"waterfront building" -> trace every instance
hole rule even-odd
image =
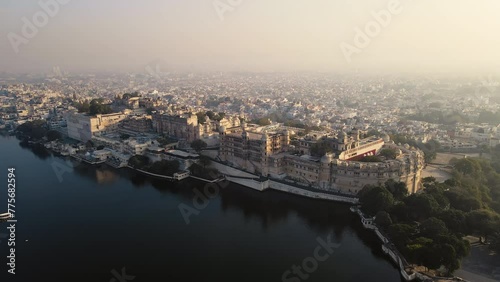
[[[230,128],[220,127],[220,147],[219,156],[221,160],[231,162],[245,170],[263,175],[267,175],[272,172],[275,173],[280,159],[279,157],[272,158],[277,154],[288,151],[290,140],[289,131],[286,129],[282,130],[278,130],[268,127],[260,127],[244,123],[240,126]]]
[[[422,151],[408,146],[399,146],[390,141],[389,137],[379,138],[374,137],[361,139],[359,133],[355,136],[348,136],[344,133],[339,134],[340,138],[326,133],[316,133],[303,137],[296,148],[290,147],[290,131],[286,129],[277,127],[272,128],[260,127],[245,124],[240,127],[228,128],[221,128],[221,138],[219,158],[237,168],[259,175],[294,181],[310,187],[330,191],[357,194],[365,185],[377,185],[385,183],[389,179],[406,183],[409,193],[416,193],[421,188],[421,174],[424,164],[424,156]],[[397,151],[396,159],[386,159],[382,156],[380,162],[361,162],[363,157],[376,155],[383,147]],[[322,156],[316,156],[312,153],[319,144],[327,148],[327,153]]]
[[[120,121],[124,120],[128,116],[122,113],[117,113],[101,115],[92,116],[80,113],[71,113],[66,116],[68,131],[68,136],[73,139],[85,142],[93,138],[94,136],[117,131],[118,127]]]
[[[147,138],[131,138],[124,141],[125,145],[125,152],[133,156],[136,155],[144,155],[150,146],[154,145],[153,144],[152,140],[151,140]]]
[[[190,143],[196,139],[200,139],[207,143],[208,147],[215,147],[219,146],[219,132],[220,128],[231,128],[240,126],[240,119],[236,116],[225,117],[220,120],[210,120],[207,116],[204,123],[199,123],[197,115],[190,113],[179,114],[181,115],[157,114],[153,115],[152,122],[152,126],[156,132],[162,134],[184,141],[184,143]]]
[[[200,138],[200,127],[198,123],[198,119],[196,115],[192,114],[185,114],[176,116],[164,114],[155,114],[153,116],[152,123],[153,127],[157,133],[163,134],[172,137],[190,142]]]

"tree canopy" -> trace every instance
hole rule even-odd
[[[200,139],[195,139],[191,144],[191,149],[192,147],[195,151],[200,152],[204,149],[207,148],[207,143]]]
[[[455,270],[459,268],[461,259],[468,254],[470,247],[468,242],[462,239],[464,235],[472,235],[479,236],[483,242],[489,243],[492,250],[500,252],[500,217],[499,213],[500,199],[500,175],[498,170],[492,165],[493,161],[471,158],[465,158],[454,161],[453,178],[439,184],[435,178],[426,178],[422,181],[424,189],[417,194],[407,195],[403,189],[404,183],[389,181],[377,187],[367,186],[359,194],[363,212],[371,216],[376,215],[375,224],[387,231],[388,235],[401,253],[411,262],[421,264],[429,268],[436,269],[444,265],[450,274]]]

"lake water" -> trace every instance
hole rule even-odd
[[[0,183],[3,187],[0,196],[0,213],[7,209],[7,168],[14,167],[16,176],[16,276],[7,274],[6,257],[8,253],[7,240],[0,238],[0,281],[63,281],[114,282],[133,281],[282,281],[282,274],[294,265],[302,265],[305,259],[310,273],[303,270],[302,276],[291,273],[286,277],[291,281],[333,281],[337,282],[358,281],[402,281],[398,270],[382,252],[379,241],[371,232],[364,229],[347,205],[304,198],[273,191],[259,192],[232,184],[221,190],[204,209],[197,210],[198,214],[190,216],[188,225],[178,208],[181,203],[193,208],[194,189],[203,190],[204,183],[189,181],[175,183],[147,178],[127,169],[116,170],[105,165],[95,167],[69,162],[62,158],[53,156],[46,151],[23,147],[15,137],[0,137]],[[340,245],[323,261],[310,261],[319,245],[318,238],[326,241],[330,233],[332,242]],[[118,279],[113,270],[120,274],[124,267],[127,277]],[[2,223],[0,233],[6,234],[7,223]],[[327,253],[321,248],[323,258]]]

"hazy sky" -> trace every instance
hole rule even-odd
[[[372,13],[387,9],[391,0],[239,0],[217,0],[224,5],[237,4],[220,17],[212,0],[72,0],[60,7],[58,12],[29,39],[23,35],[23,16],[32,22],[33,15],[43,13],[37,0],[0,0],[0,71],[49,71],[54,65],[68,71],[89,70],[139,70],[157,60],[165,61],[172,69],[279,71],[299,71],[303,70],[340,71],[355,70],[437,72],[460,71],[495,73],[500,70],[500,0],[400,0],[399,14],[392,14],[390,22],[378,32],[374,29],[368,46],[355,45],[355,28],[365,29],[366,25],[374,19]],[[340,47],[342,42],[358,49],[347,61]],[[16,39],[18,52],[13,51],[12,37]],[[41,0],[41,2],[52,2],[57,0]]]

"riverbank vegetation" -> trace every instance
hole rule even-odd
[[[189,168],[191,175],[205,179],[212,180],[218,179],[221,175],[217,169],[209,167],[212,162],[210,158],[206,156],[202,155],[201,155],[197,163],[193,163]]]
[[[133,168],[149,172],[155,174],[167,176],[173,176],[174,173],[179,172],[180,165],[178,161],[174,160],[170,161],[168,160],[164,160],[153,162],[146,156],[137,155],[130,158],[128,163]]]
[[[62,134],[58,131],[54,130],[50,130],[48,129],[46,121],[42,120],[35,120],[33,121],[28,121],[18,126],[17,131],[19,133],[24,137],[34,140],[41,140],[45,138],[49,141],[62,140],[63,138]]]
[[[79,113],[86,113],[91,115],[104,114],[109,114],[113,112],[110,106],[111,105],[104,104],[104,99],[102,98],[98,98],[100,99],[94,99],[90,101],[86,100],[82,102],[76,102],[72,105],[78,110]]]
[[[460,262],[469,252],[470,247],[468,241],[461,239],[468,234],[479,237],[482,243],[489,244],[491,249],[500,254],[500,171],[492,166],[490,161],[482,159],[465,158],[455,161],[454,165],[453,178],[441,183],[430,177],[423,180],[424,191],[407,196],[405,184],[389,181],[379,186],[365,186],[359,194],[363,212],[371,216],[376,216],[376,223],[388,236],[409,262],[422,265],[435,270],[445,265],[448,275],[460,267]],[[498,157],[500,157],[500,148],[498,148]]]

